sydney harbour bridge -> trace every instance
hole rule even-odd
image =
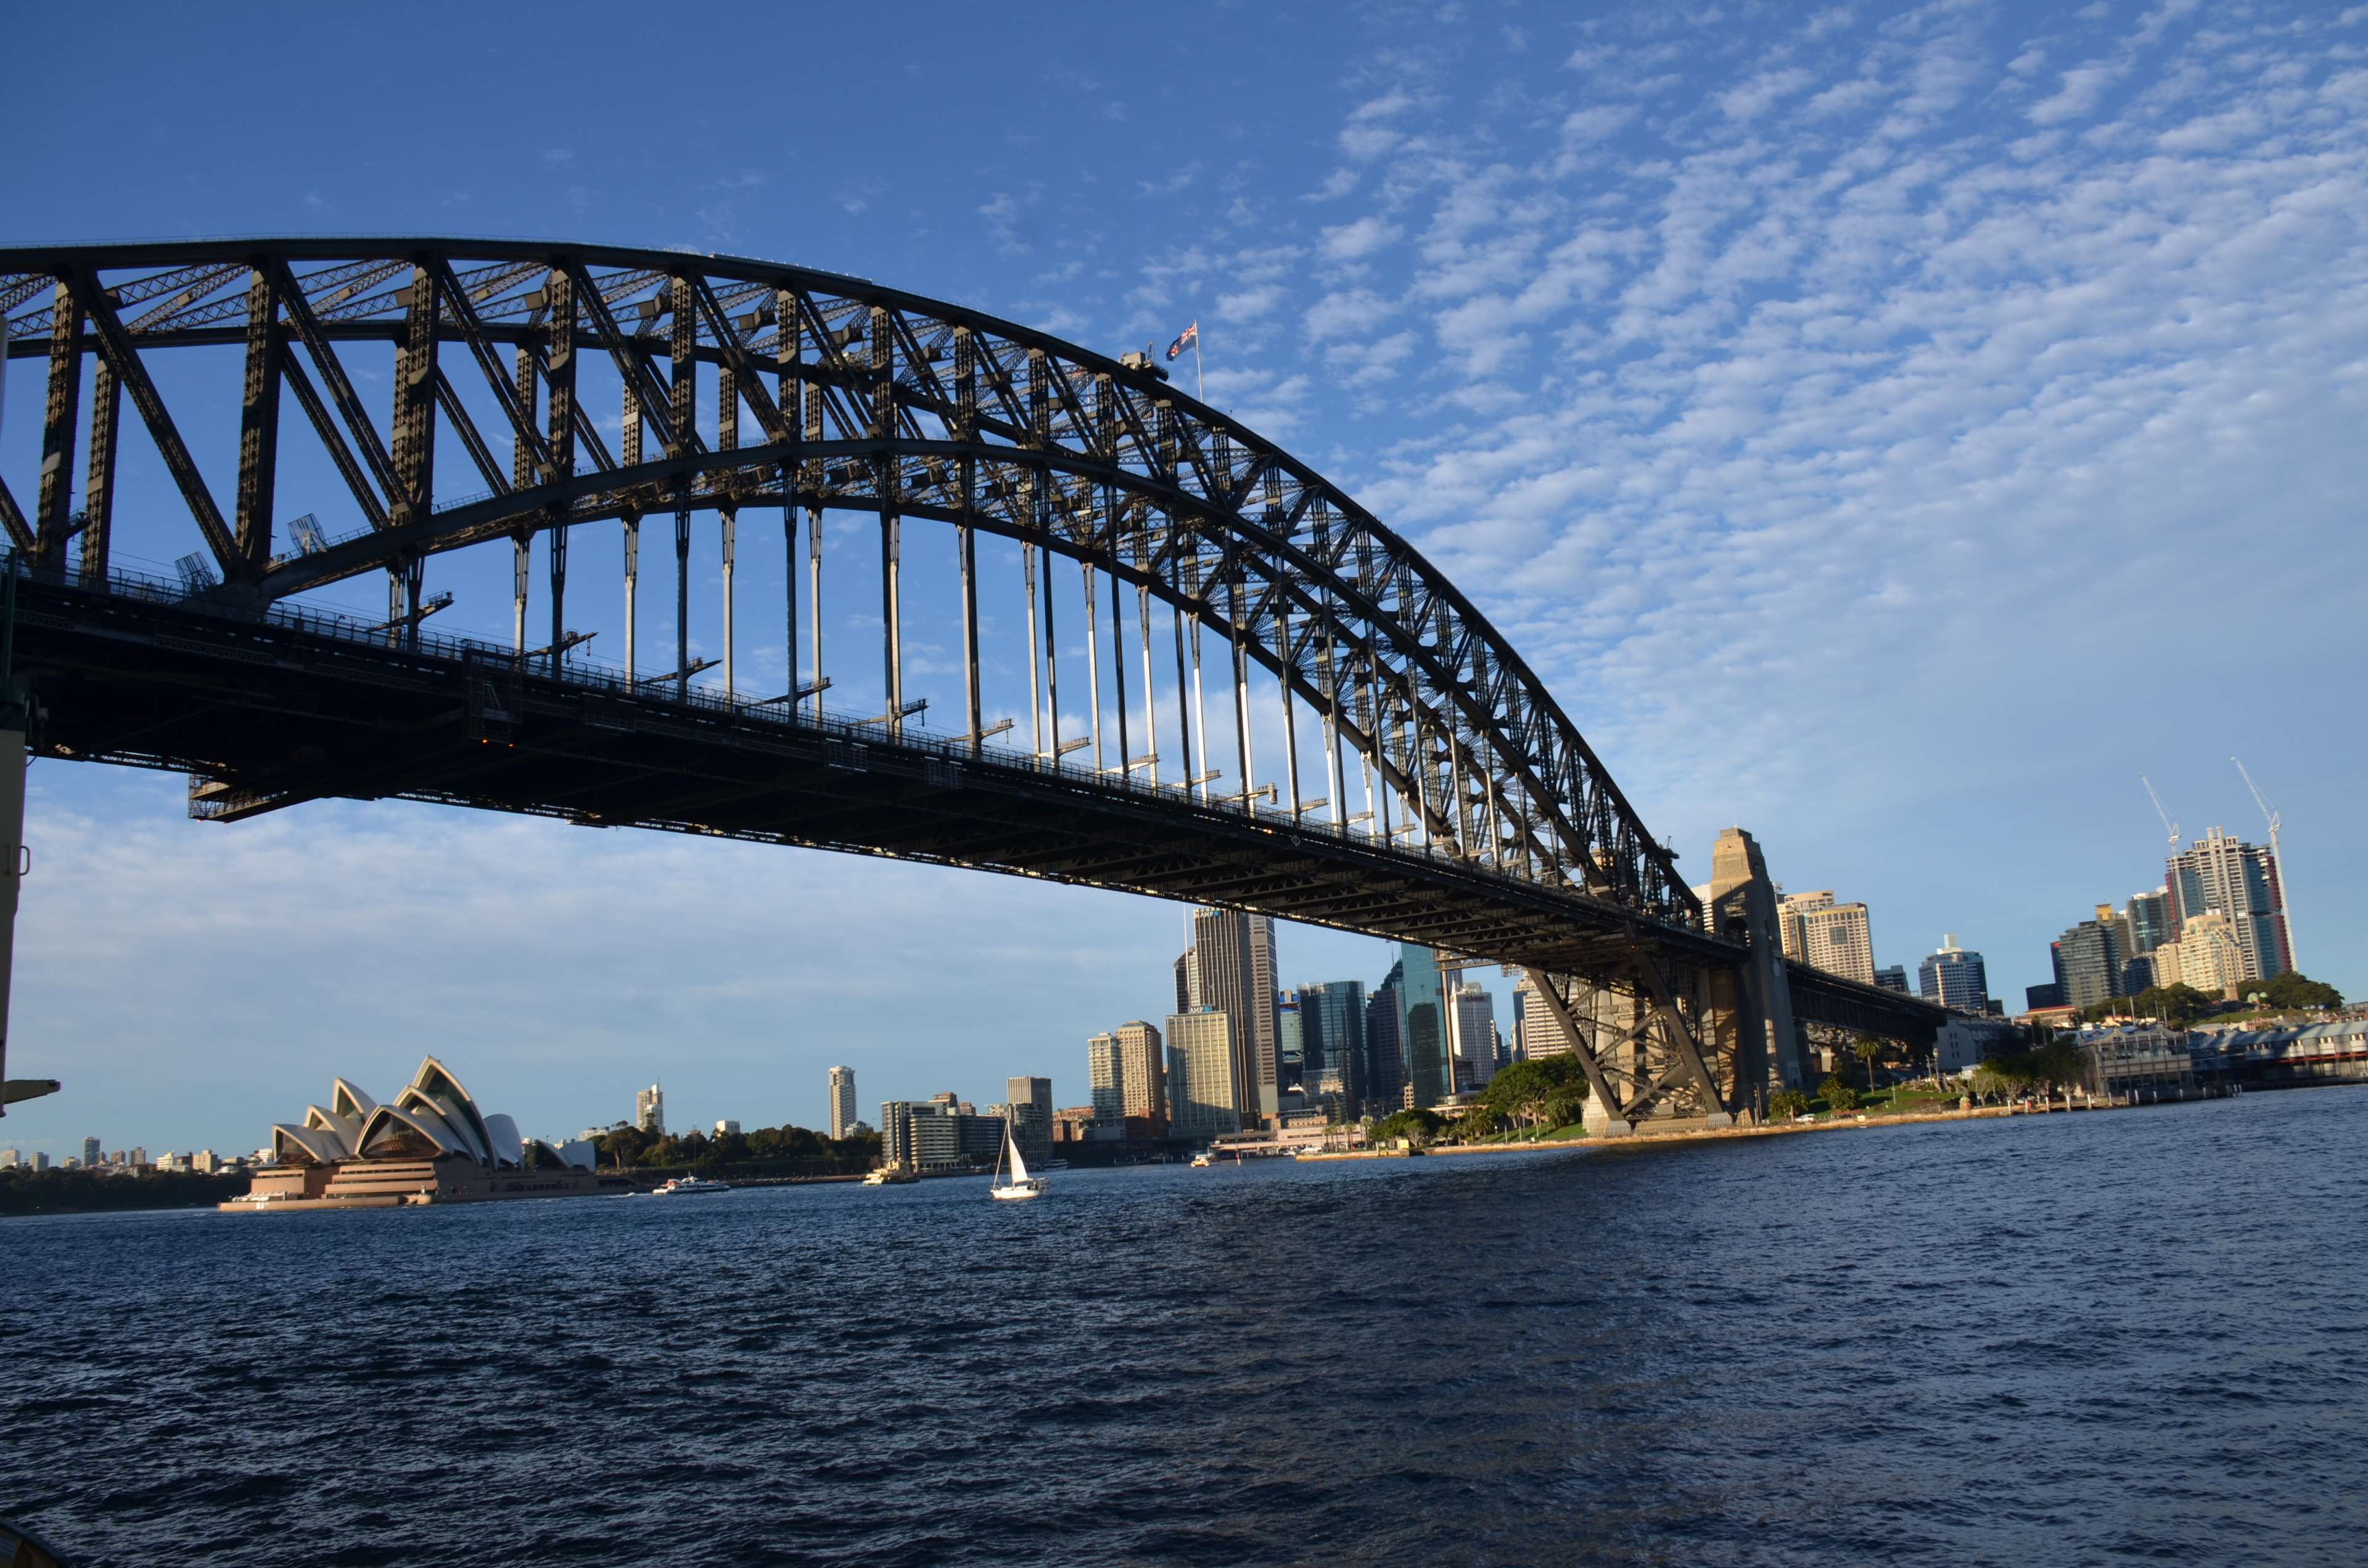
[[[1401,940],[1529,971],[1566,1031],[1611,1126],[1673,1115],[1720,1124],[1804,1074],[1809,1024],[1928,1040],[1943,1015],[1925,1003],[1784,961],[1757,848],[1724,840],[1707,905],[1523,658],[1435,566],[1305,462],[1172,385],[1145,355],[1110,358],[1008,322],[850,277],[738,258],[600,246],[411,238],[233,241],[0,249],[8,358],[45,369],[45,399],[12,401],[10,426],[38,423],[38,460],[0,464],[0,517],[15,551],[6,665],[30,755],[182,772],[193,818],[231,824],[317,798],[404,799],[914,859],[1208,903]],[[461,592],[480,604],[507,590],[508,642],[440,635],[430,618]],[[671,594],[670,644],[640,646],[643,567]],[[329,603],[336,589],[384,580],[384,615]],[[137,471],[138,511],[118,513],[118,473]],[[739,578],[769,584],[761,613]]]

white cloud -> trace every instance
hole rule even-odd
[[[1402,232],[1377,215],[1369,214],[1348,224],[1323,229],[1320,249],[1326,258],[1338,262],[1362,260],[1402,237]]]

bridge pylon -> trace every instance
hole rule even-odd
[[[1714,847],[1706,917],[1713,933],[1745,944],[1749,955],[1741,966],[1714,976],[1713,1007],[1733,1037],[1733,1093],[1744,1103],[1761,1108],[1767,1089],[1804,1087],[1812,1081],[1804,1034],[1796,1023],[1782,944],[1775,892],[1759,846],[1749,833],[1737,826],[1723,831]]]

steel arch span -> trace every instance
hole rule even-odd
[[[1143,355],[1112,359],[1006,321],[848,277],[739,258],[598,246],[407,237],[255,240],[0,250],[9,358],[46,364],[38,470],[0,492],[0,518],[26,565],[17,655],[45,711],[36,750],[188,772],[192,814],[227,822],[319,796],[399,796],[912,858],[1213,903],[1409,940],[1565,977],[1634,999],[1609,1103],[1736,1106],[1755,1068],[1719,1055],[1706,1016],[1716,977],[1740,962],[1573,722],[1501,633],[1421,554],[1302,460],[1178,390]],[[879,648],[880,712],[832,713],[823,590],[827,514],[876,518]],[[733,614],[740,520],[779,515],[787,692],[756,697],[739,689]],[[1026,584],[1028,743],[991,719],[982,688],[979,542],[1017,548]],[[595,523],[620,528],[623,668],[586,662],[565,620],[571,542]],[[509,545],[511,645],[429,636],[436,563]],[[180,502],[133,520],[182,536],[177,582],[122,571],[115,482],[134,424]],[[641,527],[653,516],[673,519],[675,643],[655,678],[636,668]],[[908,524],[936,525],[958,581],[956,629],[907,624]],[[950,740],[920,730],[912,646],[939,630],[958,640],[962,730]],[[697,659],[689,630],[693,518],[712,515],[724,597],[720,661]],[[1089,716],[1064,738],[1056,603],[1083,604]],[[313,592],[382,573],[389,612],[374,625],[322,612]],[[302,446],[326,485],[281,506],[285,453]],[[536,545],[546,559],[550,636],[528,633]],[[1173,635],[1155,654],[1155,604]],[[382,417],[359,387],[386,387]]]

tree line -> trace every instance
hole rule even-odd
[[[159,1171],[135,1176],[111,1174],[97,1170],[54,1168],[38,1172],[20,1167],[0,1171],[0,1214],[67,1213],[172,1208],[208,1207],[241,1195],[248,1188],[247,1174]]]
[[[876,1131],[836,1141],[810,1129],[787,1125],[712,1136],[695,1130],[679,1134],[655,1136],[632,1127],[613,1130],[595,1141],[603,1167],[700,1167],[789,1161],[868,1166],[878,1160],[881,1140]]]
[[[2156,1018],[2171,1027],[2181,1027],[2217,1012],[2242,1008],[2248,1003],[2282,1012],[2329,1010],[2343,1006],[2343,997],[2336,987],[2291,970],[2264,981],[2246,983],[2244,1002],[2229,1003],[2218,995],[2179,983],[2167,987],[2149,987],[2134,997],[2115,998],[2082,1009],[2082,1019],[2092,1022],[2117,1016]]]

